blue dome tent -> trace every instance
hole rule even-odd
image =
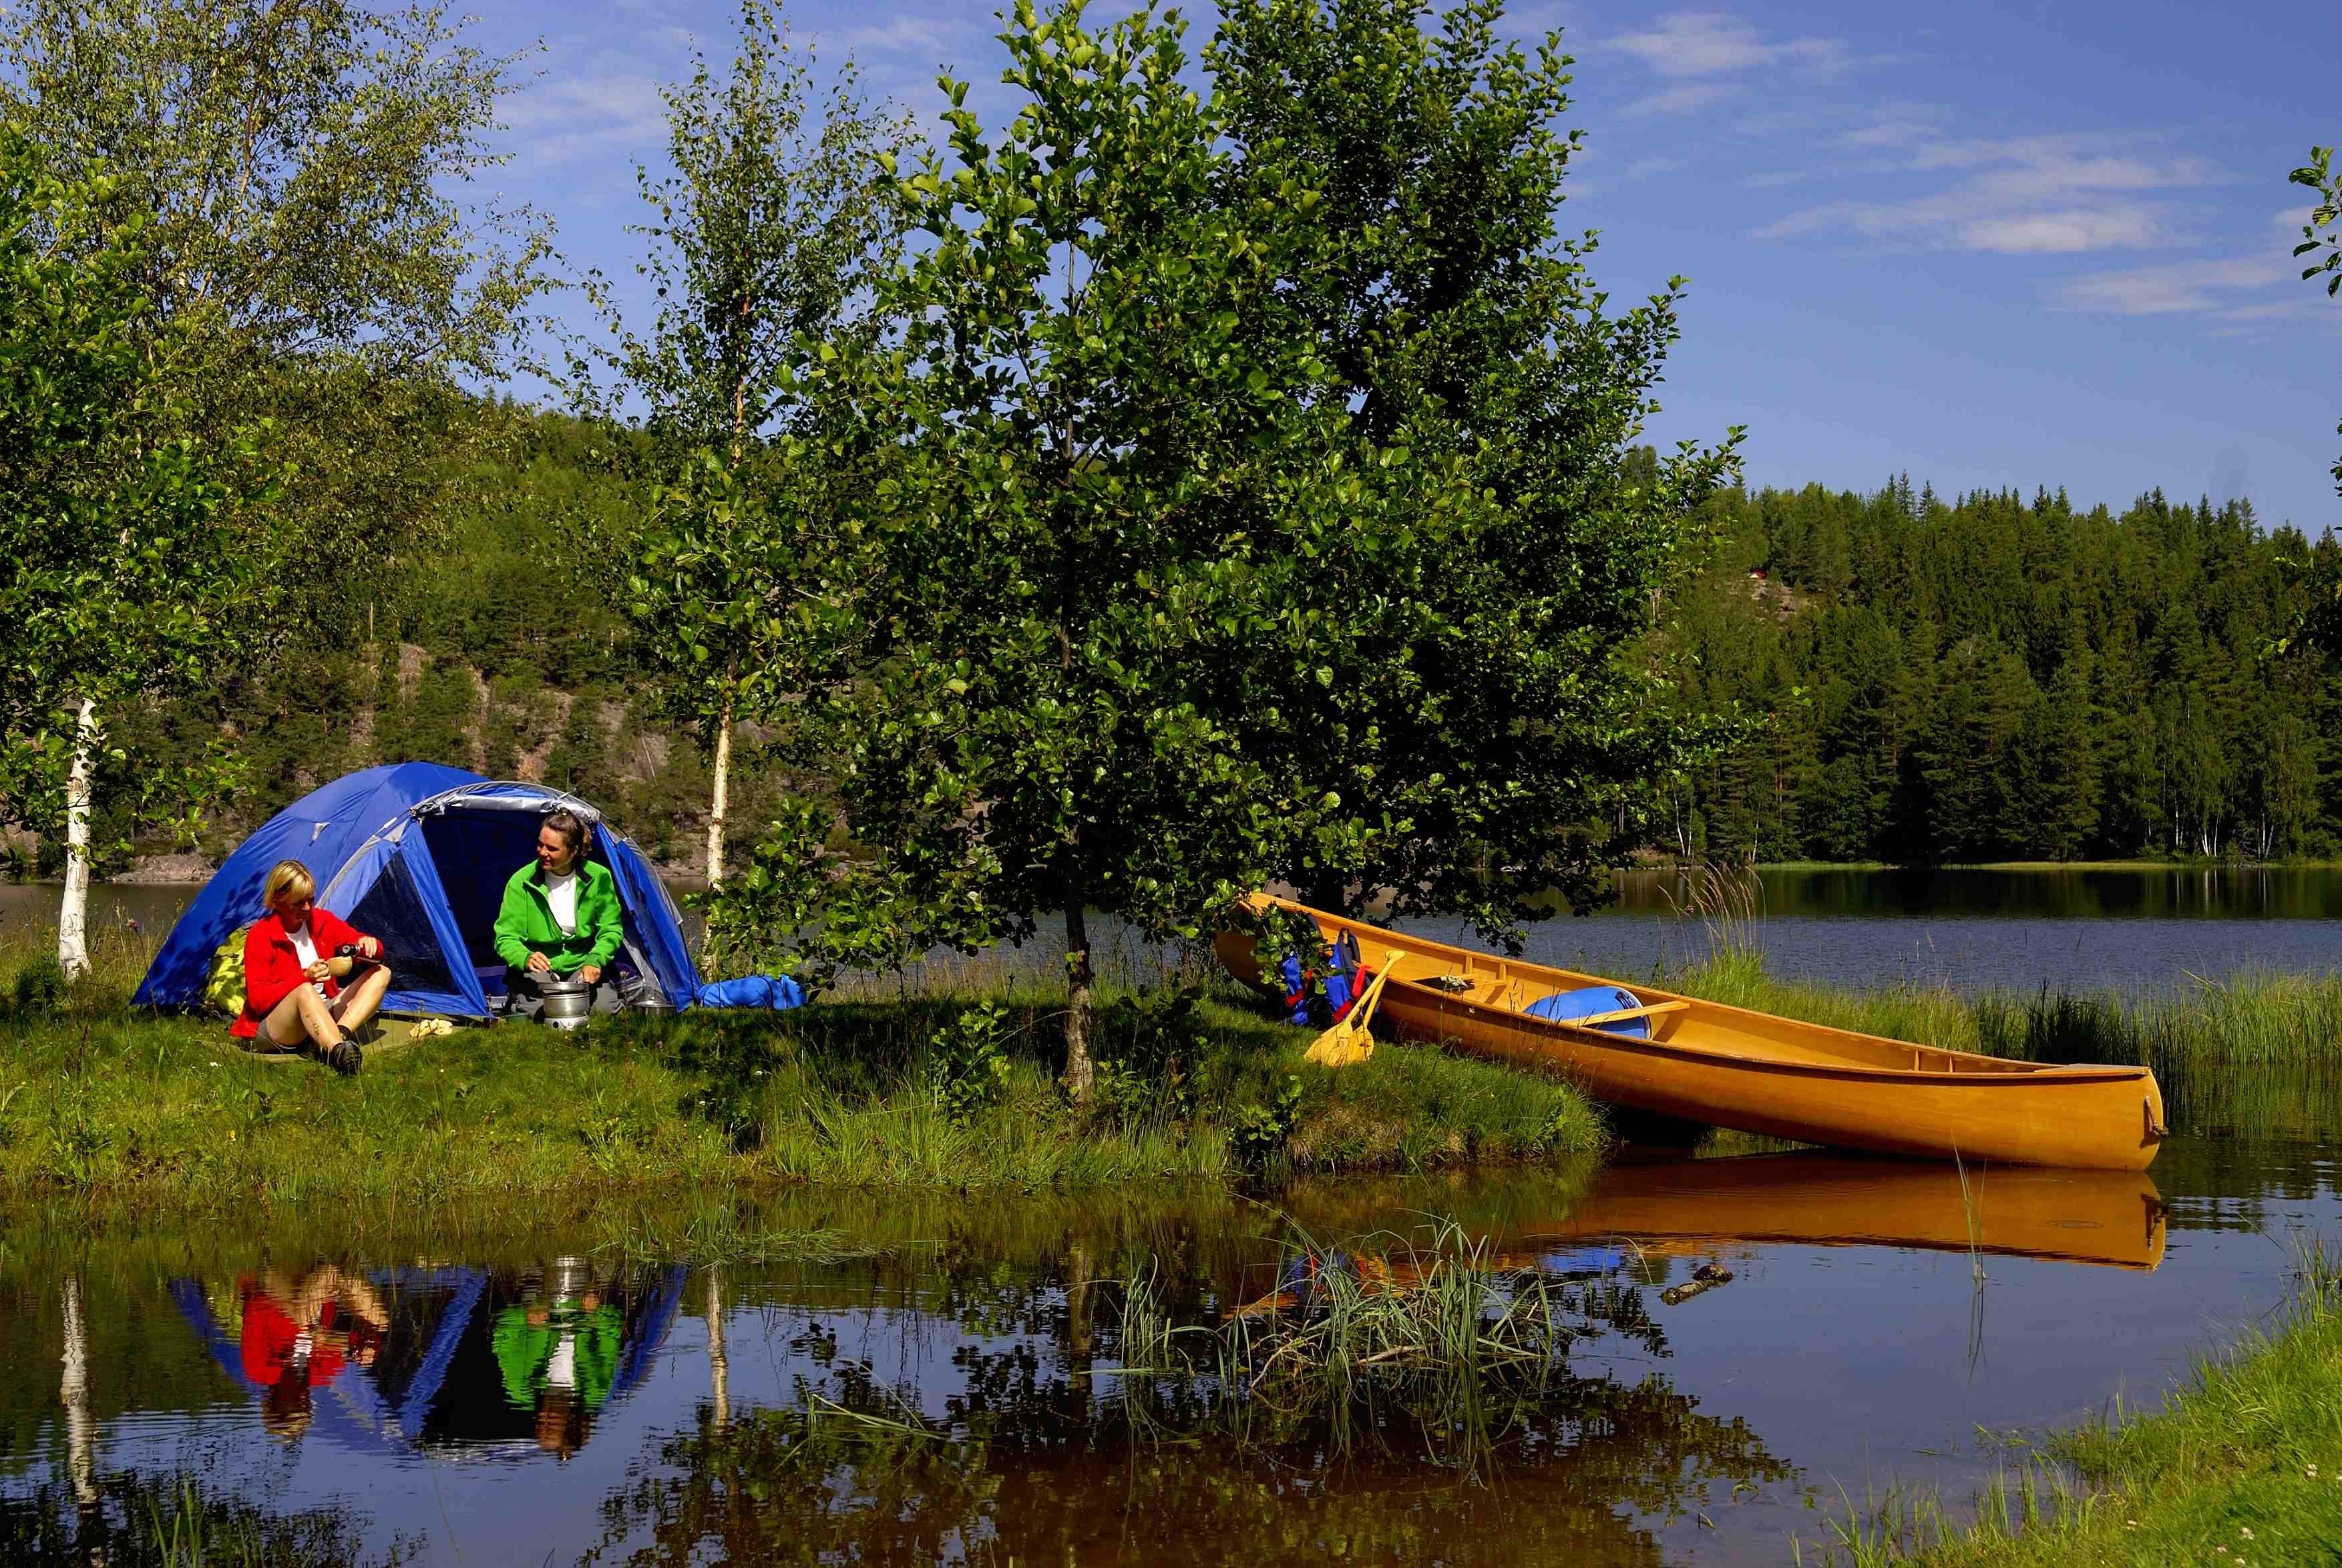
[[[694,1004],[700,987],[674,904],[641,854],[587,803],[541,784],[492,781],[465,770],[422,762],[367,768],[331,783],[292,804],[246,838],[208,882],[171,931],[134,997],[134,1004],[199,1006],[215,952],[232,933],[261,915],[261,888],[269,869],[283,858],[302,860],[318,881],[317,903],[383,941],[395,979],[384,1006],[391,1010],[485,1018],[502,986],[503,961],[495,954],[492,933],[505,883],[533,854],[540,816],[565,807],[595,824],[592,857],[615,874],[625,918],[624,956],[678,1009]]]

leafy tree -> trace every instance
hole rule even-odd
[[[1296,543],[1307,566],[1258,653],[1263,684],[1286,694],[1246,726],[1246,749],[1271,761],[1286,797],[1341,804],[1279,847],[1271,869],[1333,908],[1358,894],[1387,895],[1396,913],[1466,913],[1485,935],[1510,937],[1516,923],[1552,912],[1551,889],[1580,907],[1599,898],[1605,862],[1647,835],[1648,780],[1686,767],[1729,728],[1666,700],[1644,636],[1665,594],[1697,554],[1700,504],[1732,469],[1732,445],[1657,456],[1636,444],[1676,323],[1680,279],[1638,307],[1612,315],[1586,267],[1595,240],[1556,237],[1562,181],[1580,133],[1557,131],[1570,65],[1554,34],[1529,53],[1498,37],[1501,0],[1471,0],[1436,16],[1419,0],[1230,0],[1209,53],[1240,194],[1277,216],[1289,310],[1249,321],[1256,334],[1301,334],[1330,371],[1322,396],[1347,413],[1334,427],[1328,466],[1366,480],[1359,500]]]
[[[604,718],[602,695],[592,687],[574,696],[565,723],[546,758],[542,782],[596,804],[618,798],[618,784],[616,753]]]
[[[1069,985],[1067,1086],[1088,1100],[1095,972],[1087,915],[1100,907],[1160,935],[1197,934],[1207,913],[1259,879],[1286,812],[1236,730],[1239,717],[1284,696],[1255,686],[1245,650],[1281,613],[1296,557],[1280,526],[1330,533],[1330,511],[1363,492],[1320,456],[1329,412],[1306,338],[1246,330],[1246,317],[1276,308],[1277,263],[1256,237],[1276,223],[1261,199],[1226,205],[1228,165],[1213,115],[1186,83],[1181,25],[1144,12],[1094,35],[1070,4],[1043,18],[1021,4],[1003,38],[1024,104],[1004,132],[989,138],[947,78],[950,162],[933,155],[905,181],[928,239],[881,288],[902,339],[874,354],[842,354],[829,380],[897,456],[862,511],[875,570],[861,592],[865,680],[818,693],[839,744],[838,801],[853,837],[882,856],[826,888],[826,941],[873,933],[871,951],[1033,936],[1042,914],[1062,915]],[[767,859],[812,864],[827,833],[826,811],[797,815]]]
[[[638,272],[662,302],[646,334],[626,328],[606,279],[589,279],[589,293],[607,316],[616,345],[575,356],[572,378],[590,404],[596,369],[616,371],[616,395],[638,402],[661,476],[629,554],[622,604],[670,716],[689,724],[714,754],[706,874],[721,883],[734,725],[738,719],[772,720],[816,672],[804,669],[802,607],[820,601],[786,589],[837,537],[830,474],[838,454],[816,436],[801,390],[805,358],[816,343],[867,337],[866,281],[899,251],[905,211],[885,170],[910,129],[866,105],[849,63],[816,110],[813,57],[794,48],[779,9],[766,0],[743,0],[739,52],[721,78],[698,51],[691,81],[665,89],[671,174],[658,178],[638,165],[640,194],[659,217],[633,230],[650,243]]]
[[[2342,222],[2342,178],[2333,171],[2334,148],[2312,146],[2310,163],[2290,173],[2291,183],[2309,187],[2318,197],[2292,255],[2317,258],[2301,272],[2305,281],[2326,275],[2329,299],[2342,293],[2342,235],[2333,232]],[[2297,641],[2304,645],[2331,650],[2342,646],[2342,574],[2330,555],[2307,564],[2311,602],[2286,636],[2276,644],[2279,653]],[[2332,471],[2338,494],[2342,494],[2342,458],[2338,458]],[[2337,424],[2337,435],[2342,435],[2342,424]]]
[[[0,113],[29,126],[65,178],[105,169],[114,212],[145,215],[147,235],[131,275],[155,315],[179,333],[174,415],[186,432],[211,442],[265,419],[275,422],[276,447],[302,477],[284,494],[285,619],[308,640],[354,634],[414,552],[465,502],[476,471],[464,460],[507,428],[456,385],[497,377],[544,277],[549,231],[533,214],[475,197],[476,180],[505,160],[486,144],[519,61],[482,53],[435,5],[384,10],[345,0],[27,0],[0,14]]]
[[[246,431],[215,443],[177,434],[169,390],[176,384],[185,335],[155,318],[139,283],[148,235],[136,221],[121,221],[117,189],[105,179],[55,172],[20,126],[0,120],[0,312],[10,338],[0,358],[0,555],[10,563],[0,594],[0,823],[51,832],[62,822],[66,845],[58,959],[69,975],[86,969],[85,926],[93,794],[102,775],[136,806],[200,802],[228,782],[216,749],[177,768],[107,746],[104,724],[137,696],[194,686],[251,636],[265,602],[254,571],[272,544],[256,505],[274,498],[273,477]]]

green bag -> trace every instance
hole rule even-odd
[[[234,931],[216,949],[208,973],[204,994],[207,1006],[233,1018],[242,1014],[246,1000],[245,947],[251,923]]]

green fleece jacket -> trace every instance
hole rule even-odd
[[[575,933],[565,934],[554,919],[546,896],[545,875],[534,860],[515,872],[507,883],[494,931],[496,952],[510,966],[525,967],[530,952],[543,952],[556,976],[565,976],[588,964],[606,969],[623,942],[623,916],[613,874],[606,866],[586,860],[578,864]]]

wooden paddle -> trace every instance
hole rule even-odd
[[[1306,1053],[1306,1059],[1328,1067],[1345,1066],[1366,1059],[1376,1047],[1367,1024],[1382,989],[1401,954],[1397,949],[1387,952],[1385,964],[1346,1016],[1330,1028],[1321,1033]]]

